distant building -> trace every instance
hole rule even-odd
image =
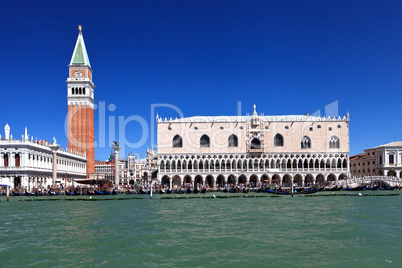
[[[167,183],[172,179],[174,184],[189,183],[215,185],[223,185],[227,183],[245,183],[274,182],[284,185],[289,185],[292,181],[300,185],[311,183],[323,183],[330,181],[342,180],[350,176],[349,167],[349,114],[345,117],[324,117],[304,115],[278,116],[270,116],[258,115],[255,106],[252,116],[203,116],[175,119],[164,119],[157,117],[158,165],[158,182]]]
[[[39,187],[49,188],[52,184],[53,170],[53,153],[51,148],[54,144],[49,143],[45,140],[39,140],[28,139],[27,130],[20,140],[14,139],[10,133],[10,128],[7,123],[5,130],[6,134],[4,138],[0,137],[0,183],[8,184],[13,188],[20,188],[30,190]],[[74,152],[70,150],[65,151],[60,148],[56,151],[57,167],[57,177],[56,186],[74,185],[74,179],[81,179],[86,178],[86,158],[84,153],[78,152]]]
[[[390,176],[402,178],[402,142],[393,142],[383,145],[369,149],[364,150],[365,153],[358,154],[350,157],[350,169],[352,177],[368,176],[372,176],[376,175],[383,176]]]
[[[124,158],[120,158],[119,164],[120,176],[120,183],[124,185],[134,184],[136,180],[139,181],[143,180],[144,171],[146,164],[146,159],[141,159],[137,160],[133,154],[128,154],[127,160]],[[103,174],[105,179],[109,180],[112,184],[114,181],[114,164],[103,161],[95,161],[95,170],[96,174]]]

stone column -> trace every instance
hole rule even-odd
[[[118,142],[117,143],[116,141],[112,147],[113,151],[114,149],[115,157],[115,184],[117,187],[120,183],[120,179],[119,162],[119,151],[121,148]]]
[[[57,173],[57,152],[59,148],[60,148],[58,144],[54,143],[50,146],[50,147],[52,151],[53,155],[53,165],[52,169],[53,173],[52,180],[52,187],[54,188],[56,187]]]

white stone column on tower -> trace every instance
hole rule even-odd
[[[114,150],[115,154],[115,186],[118,186],[120,183],[120,179],[119,162],[119,151],[121,148],[118,142],[114,142],[112,149]]]

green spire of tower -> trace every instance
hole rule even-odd
[[[91,67],[90,63],[85,44],[82,33],[82,28],[80,24],[79,29],[79,33],[76,44],[74,50],[71,60],[70,65],[86,65],[90,67],[91,69]]]

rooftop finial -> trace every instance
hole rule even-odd
[[[80,24],[78,27],[80,34],[82,31],[82,26]]]

